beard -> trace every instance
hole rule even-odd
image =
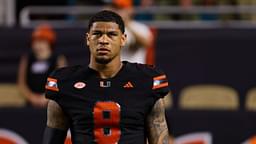
[[[109,63],[119,55],[117,54],[113,55],[107,55],[109,56],[105,55],[106,56],[102,55],[101,56],[99,55],[94,57],[96,62],[100,64],[108,64]]]
[[[102,64],[107,64],[112,61],[114,57],[110,58],[104,58],[100,57],[102,58],[96,57],[95,60],[97,63]]]

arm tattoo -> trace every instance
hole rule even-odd
[[[169,133],[168,134],[168,129],[165,117],[165,113],[164,104],[162,99],[159,99],[155,104],[149,115],[147,119],[147,125],[149,133],[148,139],[149,143],[150,144],[167,144],[169,143],[168,139]]]
[[[61,108],[55,101],[51,100],[50,100],[48,104],[47,115],[47,126],[52,128],[56,128],[60,129],[67,130],[69,126],[69,124],[68,120],[66,116],[63,112]]]

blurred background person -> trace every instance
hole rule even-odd
[[[148,7],[156,5],[155,4],[155,0],[134,0],[133,3],[133,5],[137,7],[140,6],[138,7],[148,8]],[[136,14],[134,17],[134,19],[139,20],[149,21],[154,19],[154,16],[152,14],[146,13],[142,13],[144,14]]]
[[[104,0],[107,5],[107,10],[108,8],[116,12],[120,15],[121,15],[125,23],[126,27],[125,32],[127,35],[127,40],[126,45],[122,48],[121,55],[121,60],[124,61],[134,62],[138,63],[149,64],[155,64],[154,59],[154,49],[152,49],[153,43],[154,43],[154,39],[153,28],[151,28],[147,25],[139,21],[134,19],[134,4],[138,3],[142,6],[144,3],[144,6],[148,6],[152,4],[153,4],[153,0],[143,0],[139,1],[139,0],[135,1],[131,0],[114,0],[110,1]],[[172,97],[170,93],[169,95],[164,98],[165,106],[166,108],[170,108],[172,104]],[[144,15],[147,17],[143,17],[145,18],[149,18],[148,15]]]
[[[155,5],[160,6],[172,6],[175,10],[176,8],[182,10],[179,12],[172,12],[168,14],[155,14],[156,18],[157,19],[164,20],[181,21],[185,20],[186,21],[195,21],[201,18],[199,13],[191,13],[190,10],[197,6],[204,5],[205,1],[212,1],[210,0],[170,0],[159,0],[154,2],[157,4]]]
[[[179,5],[183,10],[185,12],[190,9],[190,8],[194,6],[193,0],[180,0],[179,3]],[[193,20],[197,19],[197,16],[192,14],[184,13],[179,16],[180,20]]]
[[[229,14],[222,14],[219,16],[221,20],[225,21],[234,20],[239,20],[240,18],[239,14],[235,13],[229,13],[231,14],[227,13]],[[236,6],[240,3],[238,1],[234,0],[221,0],[217,1],[217,4],[220,5],[225,5],[223,6],[227,5],[232,6]],[[244,0],[240,0],[242,1]]]
[[[127,34],[127,39],[126,46],[122,48],[121,55],[122,61],[126,61],[142,63],[145,64],[146,62],[146,58],[147,48],[151,46],[152,44],[153,39],[153,35],[149,27],[146,25],[142,23],[135,20],[134,21],[133,14],[133,1],[131,0],[114,0],[110,1],[104,1],[107,5],[107,10],[108,8],[116,12],[120,15],[121,15],[126,25],[125,33]]]
[[[59,55],[54,52],[54,46],[56,39],[56,32],[52,29],[50,25],[42,24],[35,28],[32,34],[31,50],[29,53],[22,56],[20,62],[18,74],[18,85],[19,89],[22,94],[26,98],[28,105],[32,105],[34,107],[44,107],[47,105],[47,101],[44,97],[45,85],[48,74],[56,68],[64,67],[66,64],[66,59],[63,55]]]
[[[256,0],[236,0],[238,5],[243,6],[255,6],[256,4]],[[245,20],[252,20],[252,21],[256,20],[256,14],[254,13],[242,13],[244,14],[240,14],[240,19]]]
[[[111,2],[107,1],[104,2],[107,4],[107,9],[110,9],[118,13],[122,17],[124,21],[126,26],[125,33],[127,34],[127,38],[126,45],[122,48],[121,55],[121,60],[124,61],[134,62],[138,63],[149,64],[154,64],[154,60],[153,55],[147,55],[147,53],[150,48],[153,44],[154,36],[150,27],[143,23],[138,21],[139,20],[135,20],[134,16],[133,1],[131,0],[112,0]],[[172,96],[170,92],[164,99],[165,108],[168,109],[172,106]],[[139,19],[144,20],[152,18],[150,15],[140,15]],[[144,0],[144,3],[151,4],[154,2],[152,0],[146,1],[148,0]],[[169,143],[172,144],[173,142],[172,136],[170,135]],[[142,0],[140,4],[143,4]]]
[[[200,15],[200,19],[203,20],[209,21],[210,20],[218,20],[219,16],[216,14],[202,13],[200,14],[198,15]],[[213,0],[202,0],[200,4],[203,6],[207,7],[216,6],[217,5],[217,1]]]

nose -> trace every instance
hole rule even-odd
[[[106,44],[110,43],[108,41],[108,38],[106,34],[103,34],[99,39],[99,43],[102,44],[106,45]]]

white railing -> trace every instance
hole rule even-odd
[[[0,26],[4,26],[9,27],[14,26],[16,23],[16,17],[15,13],[16,13],[15,9],[16,1],[14,0],[0,0]]]
[[[86,15],[91,15],[104,8],[103,7],[89,6],[30,6],[23,9],[20,13],[20,26],[26,28],[33,27],[39,23],[47,22],[53,25],[54,27],[59,28],[81,27],[85,28],[87,23],[88,23],[88,19],[81,18],[81,16]],[[139,7],[135,7],[135,14],[144,14],[160,15],[183,14],[193,15],[200,14],[214,14],[218,15],[227,14],[247,14],[256,15],[256,6],[246,5],[248,6],[229,6],[213,6],[209,7],[201,6],[193,6],[185,8],[177,6],[154,6],[145,8]],[[196,19],[198,20],[182,20],[176,21],[171,19],[167,19],[163,20],[153,19],[154,20],[144,21],[143,22],[151,26],[162,28],[219,28],[223,27],[236,28],[256,28],[256,21],[250,20],[221,20],[223,19],[209,20],[211,21]],[[56,15],[61,14],[69,16],[79,17],[80,18],[56,20],[44,19],[34,19],[34,20],[29,17],[32,15]]]

